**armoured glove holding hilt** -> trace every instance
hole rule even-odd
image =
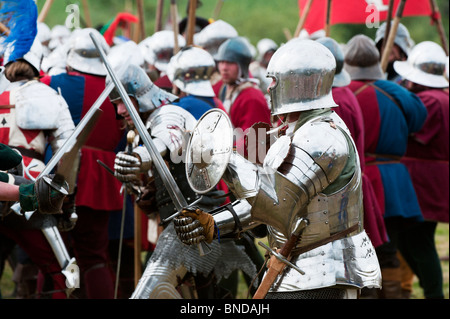
[[[43,176],[31,184],[21,184],[19,187],[19,197],[20,205],[23,211],[33,211],[37,210],[41,213],[46,214],[60,214],[67,192],[69,188],[67,182],[63,181],[61,186],[62,192],[57,190],[46,182],[44,178],[52,178],[53,174],[48,176]],[[65,195],[62,191],[65,189],[66,193]]]
[[[198,208],[187,208],[182,210],[181,214],[174,219],[174,226],[177,234],[180,240],[184,243],[188,245],[197,244],[205,240],[207,243],[211,243],[213,239],[217,237],[217,229],[215,225],[213,216],[205,212]]]

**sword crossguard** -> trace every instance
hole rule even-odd
[[[263,243],[264,242],[259,241],[258,244],[265,249],[283,263],[289,266],[297,271],[302,275],[305,275],[305,272],[295,265],[289,261],[283,256]]]

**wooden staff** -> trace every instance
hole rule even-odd
[[[445,32],[440,15],[439,8],[435,0],[430,0],[430,3],[432,11],[432,18],[435,23],[440,37],[441,43],[442,46],[447,56],[449,55],[449,52],[447,40]]]
[[[137,0],[137,6],[139,21],[139,31],[140,29],[139,36],[140,36],[139,39],[141,42],[144,38],[145,40],[145,24],[144,11],[144,7],[143,0]]]
[[[302,13],[300,18],[295,32],[294,37],[298,37],[299,36],[302,29],[306,20],[306,18],[309,13],[313,0],[308,0],[308,1]]]
[[[177,7],[176,0],[171,0],[171,3],[170,8],[172,24],[174,36],[174,46],[173,53],[174,55],[178,53],[179,49],[178,37],[179,31],[178,22]]]
[[[88,5],[88,1],[87,0],[83,0],[82,2],[83,8],[86,24],[86,26],[90,28],[92,27],[92,23],[91,19]]]
[[[288,41],[292,39],[292,35],[289,30],[288,28],[283,28],[283,30],[282,30],[287,40]]]
[[[193,43],[193,38],[195,31],[196,16],[197,0],[189,0],[188,22],[187,29],[187,34],[186,45],[192,45]]]
[[[142,274],[141,248],[141,240],[142,236],[141,225],[141,211],[139,207],[135,204],[134,211],[134,277],[135,287],[136,287]]]
[[[177,15],[178,10],[177,7],[176,0],[171,0],[170,9],[172,24],[174,36],[174,42],[173,55],[176,55],[179,51],[180,50],[179,46],[178,37],[179,33],[178,20],[178,13]],[[173,83],[172,84],[172,92],[175,96],[179,94],[179,90],[177,86]]]
[[[330,32],[331,18],[331,12],[332,0],[328,0],[327,7],[326,23],[325,30],[325,36],[328,37],[330,36]]]
[[[52,4],[54,0],[46,0],[45,4],[44,4],[43,8],[39,14],[37,21],[38,22],[43,22],[45,19]]]
[[[392,29],[390,31],[389,36],[387,40],[386,45],[384,49],[382,54],[381,65],[383,72],[386,72],[390,54],[392,50],[400,21],[402,17],[404,8],[405,6],[406,0],[401,0],[398,6],[396,13],[396,15],[393,21]]]
[[[215,20],[219,17],[221,10],[223,6],[224,0],[217,0],[217,1],[214,11],[213,16],[213,20]]]
[[[392,14],[393,12],[394,0],[390,0],[389,2],[389,6],[388,11],[386,22],[386,28],[385,33],[382,44],[382,51],[383,51],[387,41],[391,27]]]
[[[157,6],[155,24],[155,32],[161,31],[162,29],[162,16],[163,12],[164,0],[157,0]]]

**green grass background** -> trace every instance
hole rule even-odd
[[[298,0],[225,0],[219,14],[216,18],[224,20],[234,26],[240,35],[247,37],[254,46],[258,40],[266,37],[270,38],[279,44],[287,41],[286,32],[294,35],[299,19]],[[88,0],[88,11],[94,27],[105,24],[115,17],[117,13],[126,11],[136,14],[137,10],[136,0]],[[430,17],[405,17],[401,21],[409,30],[413,39],[417,43],[426,40],[430,40],[441,43],[435,26],[430,25]],[[64,24],[67,16],[66,7],[71,4],[78,4],[80,9],[81,27],[85,26],[86,15],[81,0],[55,0],[45,20],[48,25],[52,27],[56,24]],[[369,29],[364,25],[332,25],[330,36],[343,43],[347,42],[352,36],[358,33],[363,33],[374,39],[376,28]],[[155,30],[155,24],[157,0],[144,0],[144,11],[146,36],[150,36]],[[196,12],[198,16],[206,18],[213,18],[216,6],[219,0],[198,0],[200,4]],[[436,0],[441,14],[447,39],[449,32],[449,0]],[[186,17],[188,0],[176,0],[179,19]],[[163,0],[163,9],[162,20],[167,23],[170,13],[170,0]],[[45,0],[36,0],[40,10],[45,4]]]

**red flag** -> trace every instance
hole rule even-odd
[[[330,21],[330,25],[341,24],[369,24],[375,27],[375,23],[385,21],[387,18],[389,4],[389,0],[333,0],[331,6]],[[325,28],[327,8],[327,0],[314,0],[312,4],[304,25],[304,29],[310,34],[314,32]],[[432,16],[432,10],[429,0],[408,0],[405,4],[403,16]],[[300,11],[300,17],[308,0],[298,0]],[[400,0],[394,0],[393,15],[394,16]]]

